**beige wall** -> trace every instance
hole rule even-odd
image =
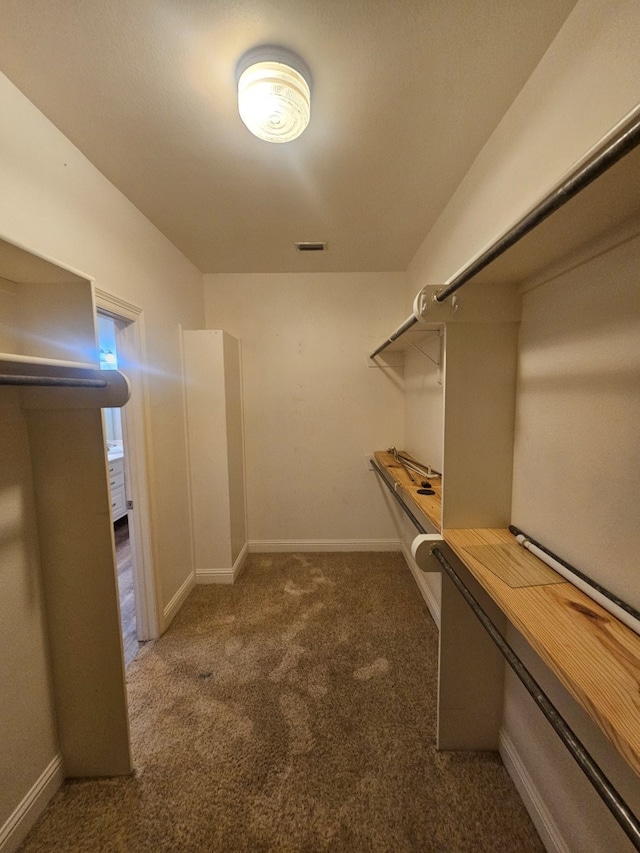
[[[402,318],[404,283],[403,274],[319,274],[205,275],[206,326],[221,329],[242,340],[247,497],[249,538],[254,547],[289,547],[312,542],[323,547],[338,546],[382,547],[399,538],[373,473],[368,472],[367,454],[403,441],[402,380],[396,373],[369,367],[367,356]]]
[[[640,266],[640,220],[615,241],[611,250],[524,294],[520,341],[514,463],[512,521],[518,526],[636,607],[640,609],[640,542],[638,484],[640,480],[640,299],[638,295],[638,270]],[[537,710],[512,681],[507,702],[506,727],[516,748],[525,756],[531,774],[541,789],[549,785],[550,775],[575,792],[568,804],[550,797],[548,806],[564,837],[573,839],[576,849],[605,849],[609,838],[610,849],[628,850],[612,820],[578,770],[561,754],[562,749],[542,731]],[[640,789],[637,778],[570,697],[545,672],[541,672],[560,708],[637,815],[640,811]],[[544,753],[532,742],[529,732],[546,744]]]
[[[513,522],[560,554],[640,610],[640,528],[638,524],[640,468],[640,300],[637,274],[640,267],[640,235],[630,240],[524,295],[520,341],[513,483]],[[640,221],[633,230],[640,234]]]
[[[433,362],[444,362],[444,328],[441,336],[434,333],[429,335],[426,343],[422,346],[423,352],[411,348],[406,351],[404,361],[405,397],[405,437],[404,448],[417,459],[429,465],[439,472],[443,471],[443,428],[444,424],[443,399],[443,371]]]
[[[0,442],[2,446],[0,457],[0,579],[2,590],[0,597],[0,624],[2,628],[2,641],[0,645],[0,682],[4,686],[0,697],[0,728],[3,746],[0,792],[0,827],[58,751],[52,687],[47,648],[47,627],[45,619],[31,465],[24,413],[20,407],[17,391],[4,388],[0,396]]]
[[[152,475],[152,538],[163,608],[192,571],[179,324],[194,328],[203,325],[202,275],[144,218],[4,76],[0,76],[0,237],[95,277],[97,286],[143,308],[148,360],[150,458]],[[29,471],[16,418],[2,426],[11,434],[2,438],[16,447],[14,460],[24,460],[3,477],[0,495],[7,524],[3,546],[3,603],[1,668],[5,682],[13,686],[0,697],[0,729],[11,746],[2,759],[11,765],[11,773],[3,771],[0,789],[0,826],[55,756],[57,748],[50,696],[44,619],[33,539],[34,516]]]
[[[0,166],[0,180],[3,190],[0,200],[0,236],[95,278],[97,286],[143,308],[148,360],[149,409],[153,476],[154,546],[164,605],[168,602],[190,570],[188,535],[189,526],[179,323],[192,329],[203,325],[202,275],[144,218],[4,76],[0,76],[0,110],[3,115]]]

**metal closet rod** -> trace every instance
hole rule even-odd
[[[434,300],[440,303],[444,301],[561,207],[640,144],[640,117],[629,127],[623,131],[598,154],[547,196],[481,255],[466,266],[445,288],[434,295]],[[376,356],[417,322],[419,317],[412,315],[392,333],[392,335],[371,354],[370,359]]]
[[[386,341],[377,348],[369,357],[372,359],[403,334],[416,323],[418,322],[418,318],[413,314],[402,323],[389,337]]]
[[[552,727],[630,840],[636,850],[640,851],[640,822],[597,764],[536,681],[512,648],[502,636],[493,622],[453,568],[437,545],[432,550],[432,554],[454,584],[483,626],[511,668],[532,697]],[[376,462],[372,459],[372,465],[402,509],[421,533],[427,532],[389,483]]]
[[[548,195],[503,236],[481,255],[473,261],[442,290],[435,295],[435,301],[442,302],[454,293],[493,261],[521,239],[620,160],[640,143],[640,117],[632,126],[623,131],[595,157],[580,168],[559,187]]]
[[[103,379],[89,379],[66,377],[28,375],[0,374],[0,385],[20,386],[53,387],[75,387],[98,388],[106,388],[109,384],[107,380]]]
[[[413,524],[421,533],[425,534],[428,532],[398,495],[395,490],[388,481],[382,470],[374,459],[372,457],[371,462],[373,469],[378,475],[386,486],[405,514],[409,517]]]

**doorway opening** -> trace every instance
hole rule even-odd
[[[118,408],[103,409],[104,427],[107,446],[111,515],[114,531],[114,535],[124,663],[126,668],[136,656],[142,645],[139,641],[136,617],[134,576],[135,563],[132,557],[128,519],[128,501],[125,484],[125,457],[129,454],[124,438],[123,421],[126,417],[126,411]],[[98,312],[98,337],[100,368],[107,370],[118,369],[118,353],[117,340],[118,324],[115,318]]]
[[[101,369],[121,369],[131,384],[131,397],[123,409],[104,409],[103,414],[109,466],[109,483],[118,577],[124,660],[126,667],[133,660],[143,643],[159,636],[158,602],[151,546],[149,497],[147,472],[145,387],[142,366],[144,362],[144,329],[141,309],[96,288],[97,326]]]

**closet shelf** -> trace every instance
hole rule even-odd
[[[600,728],[636,773],[640,776],[640,696],[637,691],[640,680],[640,637],[587,596],[516,543],[514,536],[507,529],[450,529],[443,532],[444,540],[518,630]]]
[[[561,209],[540,224],[524,238],[474,277],[477,284],[521,284],[536,279],[563,262],[564,258],[570,258],[640,217],[640,147],[637,147],[599,178],[584,189]]]
[[[557,185],[514,225],[476,256],[440,288],[434,304],[428,287],[416,294],[412,314],[370,355],[371,359],[400,340],[409,330],[424,321],[429,311],[436,317],[435,307],[469,280],[479,284],[507,285],[515,286],[534,279],[547,270],[626,224],[636,220],[640,213],[640,107],[631,117],[613,130],[596,149],[590,152],[566,174]]]
[[[441,529],[442,481],[440,476],[430,478],[428,482],[435,493],[434,495],[422,495],[417,492],[421,488],[419,475],[414,474],[415,482],[412,482],[404,468],[395,460],[393,454],[387,451],[374,451],[374,458],[382,472],[393,485],[396,490],[401,489],[403,497],[413,511],[417,510],[418,518],[422,517],[439,533]]]
[[[130,397],[130,387],[127,378],[117,370],[100,370],[92,366],[39,358],[23,357],[12,354],[0,354],[0,385],[18,389],[22,406],[27,409],[53,408],[57,409],[112,408],[124,406]]]

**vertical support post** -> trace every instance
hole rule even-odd
[[[502,718],[504,675],[504,660],[501,654],[448,576],[442,572],[441,625],[439,643],[438,713],[437,744],[439,749],[454,750],[496,750]],[[500,629],[504,631],[507,619],[447,547],[440,546],[447,554],[447,558],[464,577],[466,583]]]

